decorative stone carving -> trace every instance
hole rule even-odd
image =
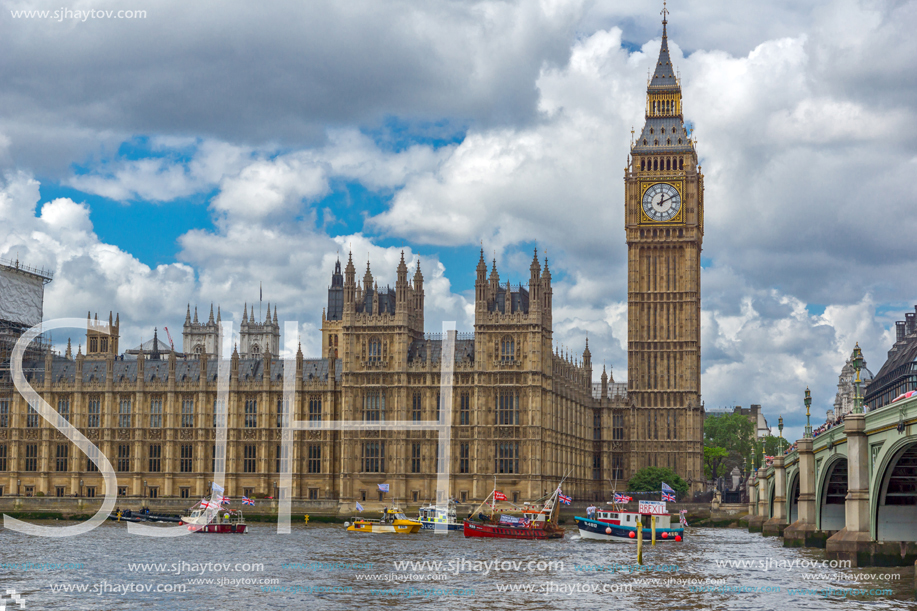
[[[40,429],[27,429],[25,432],[24,438],[28,440],[36,440],[40,438]]]
[[[498,437],[503,438],[514,438],[514,429],[507,427],[499,427],[497,431]]]
[[[242,438],[245,440],[254,440],[256,437],[256,431],[249,429],[247,429],[243,431]]]
[[[179,440],[188,440],[193,439],[194,435],[193,436],[194,431],[191,429],[181,429],[179,432]]]
[[[161,429],[151,429],[147,431],[147,439],[152,440],[160,440],[162,437],[162,433]]]
[[[125,429],[118,429],[118,440],[127,440],[131,439],[132,435],[131,429]]]

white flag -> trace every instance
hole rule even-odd
[[[362,512],[364,509],[362,505],[358,502],[356,502],[356,507],[357,511]]]
[[[389,492],[389,484],[385,483],[387,484],[378,484],[378,487],[379,491],[385,492]]]

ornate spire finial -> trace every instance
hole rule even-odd
[[[666,3],[667,0],[664,0],[664,7],[660,14],[664,17],[662,22],[664,26],[667,24],[667,15],[671,12],[667,10]],[[665,26],[664,29],[663,36],[665,36]]]

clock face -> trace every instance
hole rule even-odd
[[[681,202],[679,193],[672,185],[665,183],[658,183],[648,188],[644,195],[642,205],[644,211],[648,218],[654,221],[663,222],[671,220],[678,212],[681,206]]]

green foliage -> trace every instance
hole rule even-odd
[[[750,421],[748,417],[738,414],[732,413],[707,417],[704,422],[705,470],[709,477],[715,478],[727,473],[735,466],[743,467],[743,462],[747,460],[754,461],[755,441],[755,424]],[[718,448],[726,450],[728,456],[724,458],[713,458],[708,462],[707,448]]]
[[[674,489],[678,494],[677,498],[682,498],[687,494],[688,488],[688,484],[671,469],[658,467],[646,467],[637,472],[629,481],[627,490],[630,492],[661,491],[661,485],[663,481]]]
[[[704,464],[706,477],[710,479],[716,479],[720,467],[724,460],[729,457],[729,453],[725,448],[719,447],[710,447],[704,446]]]

